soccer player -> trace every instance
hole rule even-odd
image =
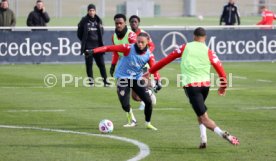
[[[210,50],[208,48],[205,43],[206,38],[206,34],[205,29],[199,27],[194,30],[194,41],[183,45],[176,49],[165,58],[161,60],[148,70],[150,71],[144,74],[144,76],[147,77],[152,73],[154,73],[163,67],[177,58],[181,58],[181,69],[182,77],[181,82],[184,89],[185,93],[189,99],[189,101],[193,108],[197,116],[199,124],[200,131],[201,141],[199,148],[206,148],[207,142],[206,127],[214,132],[221,137],[225,139],[234,145],[238,145],[239,141],[236,137],[231,135],[227,132],[220,129],[212,119],[208,117],[205,101],[208,95],[210,84],[210,68],[212,64],[219,76],[221,81],[220,86],[218,90],[219,95],[225,95],[227,84],[226,75],[222,65],[220,61],[216,55]]]
[[[138,35],[142,32],[147,33],[149,35],[148,33],[140,28],[139,27],[140,21],[140,17],[136,15],[132,15],[129,19],[130,26],[132,31],[135,32],[136,35]],[[140,102],[139,110],[144,110],[145,106],[145,103],[137,96],[135,92],[132,92],[132,96],[133,100]],[[155,80],[153,87],[155,92],[160,91],[162,87],[161,82],[156,79]],[[153,53],[155,46],[151,38],[150,39],[148,45],[150,52]],[[156,103],[156,97],[153,92],[151,96],[153,104],[154,106]],[[147,64],[146,64],[143,69],[144,73],[145,72],[149,69],[149,65]],[[150,84],[152,84],[151,82]]]
[[[130,26],[132,31],[135,32],[136,35],[138,35],[142,32],[148,33],[146,31],[140,28],[139,29],[140,21],[140,17],[136,15],[132,15],[129,19]],[[155,45],[151,39],[150,40],[148,44],[149,48],[149,49],[152,53],[153,52],[155,48]]]
[[[272,11],[268,10],[266,6],[261,6],[261,8],[260,8],[262,12],[262,20],[257,23],[257,25],[273,25],[274,18],[275,20],[276,18],[276,13],[275,15]]]
[[[131,44],[136,42],[137,35],[133,32],[127,28],[126,21],[126,16],[123,14],[117,14],[114,16],[115,28],[115,32],[112,36],[112,41],[114,45],[125,44]],[[111,66],[110,71],[110,75],[113,76],[115,69],[117,63],[119,59],[123,54],[122,52],[113,52]]]
[[[126,44],[106,46],[96,48],[92,50],[90,54],[94,54],[104,52],[121,52],[122,54],[119,62],[115,72],[115,77],[117,80],[117,94],[123,109],[126,113],[128,122],[124,127],[135,127],[137,122],[134,116],[133,112],[130,107],[130,87],[138,95],[145,104],[144,115],[145,113],[146,128],[154,130],[158,129],[150,123],[151,119],[152,111],[152,101],[151,101],[149,89],[147,88],[147,84],[146,79],[142,79],[143,68],[148,62],[150,66],[153,66],[155,62],[152,54],[148,48],[149,37],[147,33],[140,33],[137,38],[137,42],[134,44]],[[158,78],[158,73],[155,71],[154,76]]]

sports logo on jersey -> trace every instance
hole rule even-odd
[[[122,90],[119,92],[121,96],[124,96],[125,95],[125,91],[123,90]]]
[[[162,54],[165,56],[174,50],[178,48],[180,51],[179,46],[182,44],[187,43],[187,39],[186,38],[182,33],[178,32],[177,32],[173,31],[175,32],[170,32],[168,33],[164,36],[163,37],[160,44],[161,48]]]

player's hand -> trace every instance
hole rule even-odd
[[[155,93],[156,93],[162,89],[162,85],[160,80],[155,80],[155,85],[153,89],[154,89]]]
[[[149,79],[150,75],[150,73],[148,71],[146,72],[141,76],[143,77]]]
[[[85,56],[92,56],[94,53],[93,49],[89,50],[87,50],[84,52]]]
[[[225,96],[226,94],[226,87],[219,87],[218,92],[219,95],[221,96]]]
[[[220,86],[218,90],[218,94],[221,96],[225,96],[226,92],[227,84],[227,79],[225,78],[220,78]]]
[[[110,74],[113,78],[113,76],[115,69],[116,65],[115,64],[111,64],[110,70]]]

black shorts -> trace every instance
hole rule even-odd
[[[209,91],[209,87],[184,87],[184,90],[186,95],[189,99],[189,101],[192,106],[194,110],[197,115],[198,116],[202,116],[207,110],[207,108],[205,104],[205,101],[208,95]]]

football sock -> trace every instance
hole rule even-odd
[[[215,127],[214,130],[214,132],[220,136],[221,137],[223,137],[223,133],[224,133],[219,127]]]
[[[201,143],[207,143],[207,138],[206,127],[202,124],[199,125],[200,131]]]
[[[142,101],[140,101],[140,105],[143,106],[145,106],[145,103]]]
[[[135,122],[137,122],[132,110],[132,108],[130,108],[129,114],[131,115],[131,119]]]

